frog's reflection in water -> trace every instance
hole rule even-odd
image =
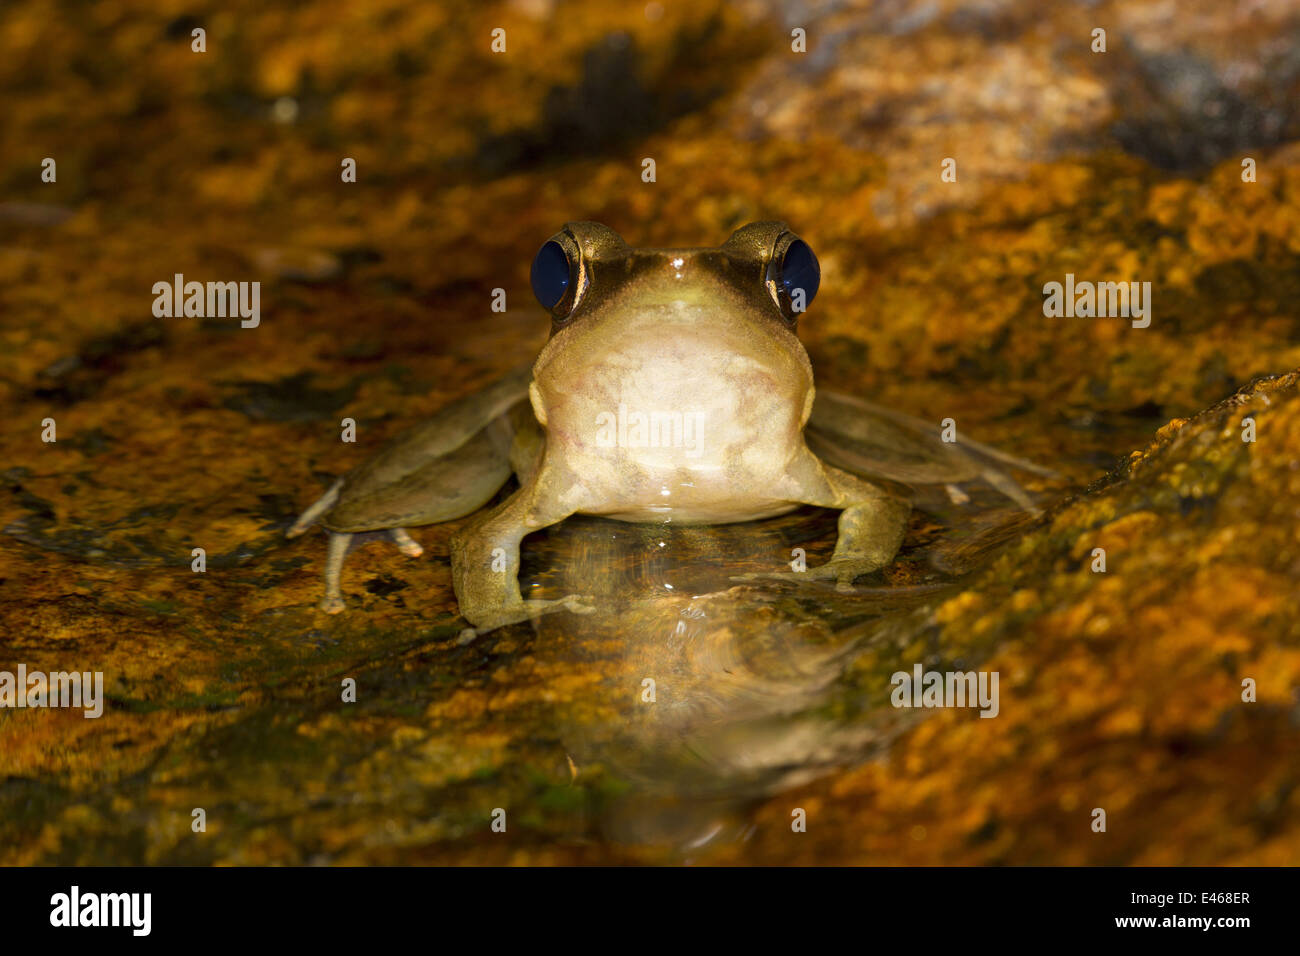
[[[550,664],[589,674],[580,697],[561,707],[560,739],[575,767],[608,775],[616,795],[603,802],[593,837],[685,851],[719,840],[744,838],[747,808],[761,798],[805,782],[849,761],[868,758],[886,744],[907,717],[890,706],[890,674],[899,669],[909,643],[922,632],[930,608],[952,585],[936,574],[916,585],[892,585],[881,577],[863,578],[853,594],[837,593],[833,585],[739,585],[731,577],[742,573],[787,569],[802,548],[808,565],[829,555],[835,541],[835,514],[811,508],[774,521],[696,528],[633,525],[583,518],[552,531],[525,561],[524,588],[594,596],[600,610],[585,617],[559,613],[540,620],[533,652],[563,657]]]

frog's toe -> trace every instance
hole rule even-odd
[[[952,503],[959,506],[969,504],[971,499],[969,495],[961,488],[957,485],[953,483],[944,484],[944,488]]]
[[[405,529],[396,528],[390,530],[390,535],[401,553],[409,557],[418,558],[424,553],[423,547],[411,537]]]
[[[561,604],[568,610],[573,613],[580,614],[589,614],[594,613],[597,609],[593,598],[581,595],[572,594],[557,600]]]
[[[319,610],[329,614],[336,614],[340,613],[346,609],[345,603],[340,595],[327,595],[319,602],[318,606]]]

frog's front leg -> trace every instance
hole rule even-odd
[[[734,580],[752,580],[759,578],[790,580],[835,580],[837,590],[848,591],[856,578],[889,564],[896,554],[903,540],[911,508],[909,503],[860,478],[825,464],[805,448],[787,473],[792,486],[788,490],[789,500],[840,510],[837,543],[831,559],[823,565],[810,567],[805,571],[768,572],[736,576]]]
[[[572,499],[579,483],[570,479],[562,479],[544,465],[525,481],[519,490],[499,506],[479,516],[453,537],[451,544],[452,575],[460,612],[474,627],[461,632],[462,643],[493,629],[561,610],[588,613],[594,610],[576,594],[553,600],[523,600],[519,588],[520,542],[528,533],[560,522],[578,510]],[[551,489],[565,489],[567,497],[551,493]]]

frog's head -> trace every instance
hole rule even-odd
[[[749,329],[765,337],[774,329],[793,334],[799,317],[816,295],[820,277],[819,263],[809,247],[781,221],[761,221],[741,227],[719,248],[641,249],[631,247],[613,230],[598,222],[569,222],[540,248],[531,268],[531,284],[539,301],[552,315],[552,337],[564,331],[614,321],[622,334],[635,336],[656,326],[689,324],[703,340],[713,328],[734,332]]]
[[[742,227],[718,248],[633,249],[613,230],[594,222],[569,223],[543,245],[532,266],[532,284],[539,300],[552,314],[551,336],[534,365],[530,394],[537,420],[553,423],[574,442],[599,411],[626,407],[671,414],[706,413],[717,428],[738,436],[776,429],[788,437],[807,420],[813,397],[811,364],[795,332],[799,312],[815,297],[820,276],[817,261],[809,247],[781,222],[759,222]]]

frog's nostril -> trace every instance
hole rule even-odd
[[[570,265],[566,252],[558,242],[551,240],[542,246],[534,260],[531,268],[530,277],[532,288],[537,299],[546,309],[551,310],[562,300],[570,282]]]

